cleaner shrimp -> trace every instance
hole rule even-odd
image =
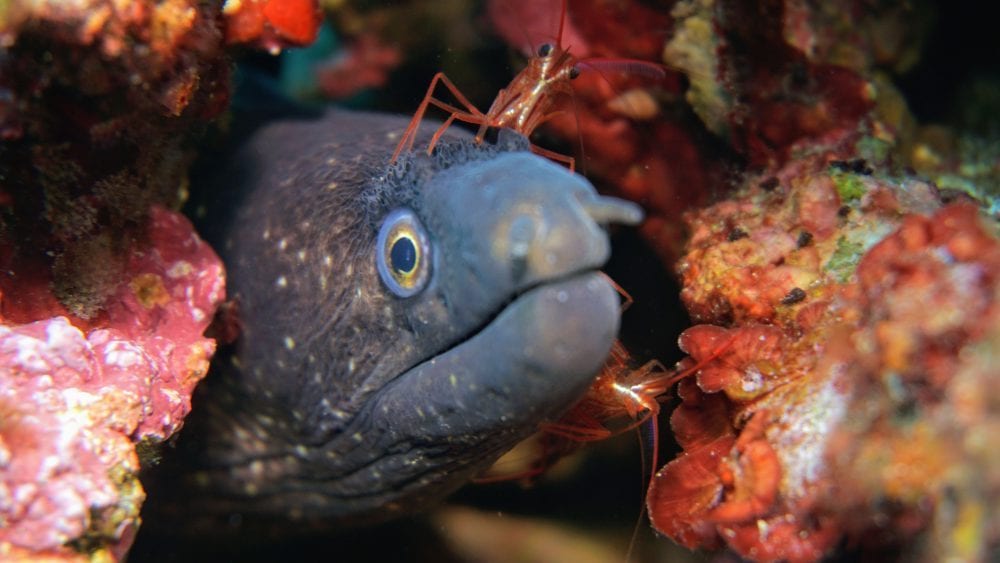
[[[666,399],[667,393],[676,383],[696,373],[723,355],[730,347],[734,339],[728,339],[694,365],[683,362],[672,372],[655,359],[634,368],[630,366],[631,355],[620,341],[614,341],[607,361],[584,397],[557,421],[540,424],[539,429],[541,452],[528,470],[514,474],[500,475],[489,475],[475,479],[480,483],[532,478],[541,474],[557,460],[585,443],[604,440],[634,430],[645,424],[649,424],[652,447],[650,458],[650,478],[655,474],[658,458],[659,423],[660,405]]]
[[[529,57],[527,66],[513,78],[506,88],[500,90],[488,111],[484,113],[468,100],[442,71],[435,74],[422,101],[402,136],[389,162],[395,162],[401,153],[413,149],[420,123],[429,107],[433,106],[451,114],[431,137],[427,150],[430,154],[446,130],[457,120],[479,126],[475,139],[475,143],[482,143],[490,128],[510,128],[529,138],[539,126],[565,110],[556,107],[558,101],[572,95],[572,81],[584,70],[615,70],[644,75],[659,79],[666,76],[664,69],[656,63],[632,59],[616,58],[596,58],[576,59],[562,43],[567,13],[567,0],[563,0],[555,43],[544,43]],[[531,150],[536,154],[566,164],[572,172],[575,168],[575,160],[571,157],[531,144]],[[434,96],[439,84],[443,85],[459,104],[452,104]]]

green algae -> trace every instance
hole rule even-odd
[[[839,172],[833,172],[831,176],[839,196],[842,203],[849,203],[860,199],[867,191],[865,184],[854,174]]]
[[[829,274],[833,276],[841,283],[846,283],[854,273],[861,256],[865,250],[861,243],[849,241],[846,237],[840,237],[837,242],[837,247],[830,259],[826,264],[825,268]]]

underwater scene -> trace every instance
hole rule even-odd
[[[1000,561],[1000,64],[1000,40],[978,2],[871,0],[0,0],[0,561],[146,562],[193,561],[635,562]]]

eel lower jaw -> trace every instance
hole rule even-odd
[[[582,396],[605,360],[618,329],[619,319],[617,292],[602,274],[593,269],[541,284],[523,292],[505,306],[494,319],[470,338],[409,370],[394,380],[381,391],[376,400],[376,413],[393,413],[382,423],[400,440],[408,439],[427,444],[463,442],[469,445],[468,455],[482,457],[485,450],[499,453],[535,431],[539,422],[557,417]],[[484,443],[495,439],[502,443]]]
[[[540,422],[557,418],[584,395],[606,358],[619,326],[619,301],[615,289],[601,273],[593,269],[533,287],[509,303],[487,326],[465,341],[401,374],[376,393],[355,419],[364,423],[352,436],[372,455],[360,460],[353,471],[323,485],[336,497],[351,491],[352,514],[370,511],[384,518],[416,511],[444,497],[493,463],[497,458],[536,430]],[[391,515],[379,507],[392,506]]]

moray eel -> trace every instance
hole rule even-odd
[[[279,121],[260,128],[216,174],[218,185],[240,185],[243,198],[229,201],[233,219],[209,229],[227,265],[229,294],[238,301],[241,335],[230,358],[220,361],[197,398],[192,425],[201,461],[195,480],[201,491],[189,496],[197,513],[255,514],[339,522],[372,522],[419,510],[451,492],[537,429],[539,422],[555,419],[581,397],[602,365],[619,326],[619,298],[598,270],[610,256],[607,223],[636,224],[642,213],[634,204],[599,195],[584,178],[530,153],[526,138],[502,131],[496,144],[477,146],[467,136],[450,134],[432,156],[417,152],[390,166],[389,156],[407,120],[380,115],[329,110],[320,119]]]

